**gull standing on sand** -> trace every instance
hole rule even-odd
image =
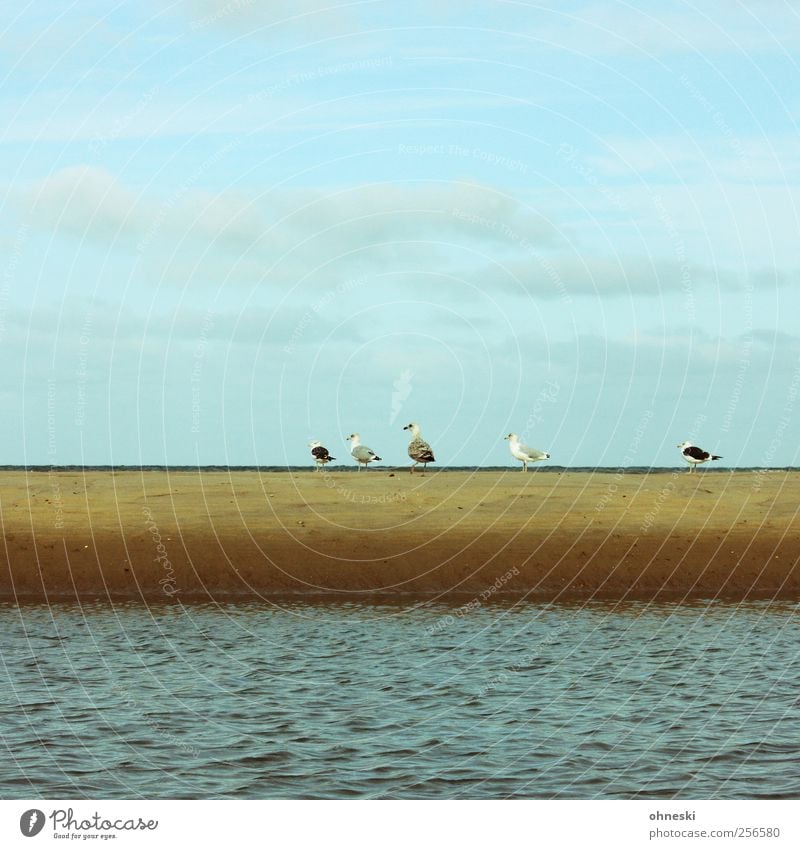
[[[529,462],[541,461],[550,458],[550,454],[527,446],[520,443],[518,435],[512,432],[507,435],[504,439],[509,440],[509,446],[512,456],[523,462],[523,472],[527,472],[527,467]]]
[[[314,440],[309,443],[309,447],[311,448],[311,453],[315,460],[316,466],[317,472],[329,462],[336,459],[329,454],[328,449],[323,446],[319,440]]]
[[[361,444],[360,434],[353,433],[345,439],[351,443],[351,454],[358,464],[359,473],[362,465],[366,468],[370,462],[382,459],[371,449]]]
[[[420,428],[418,424],[414,423],[410,423],[402,429],[406,430],[410,430],[412,434],[411,440],[408,446],[408,453],[410,457],[414,462],[409,471],[413,473],[415,465],[423,463],[423,476],[428,462],[435,462],[435,458],[429,444],[420,437]]]
[[[714,455],[695,446],[690,441],[684,441],[676,446],[681,449],[682,456],[689,465],[689,472],[696,471],[696,466],[710,460],[717,460],[723,458],[718,455]]]

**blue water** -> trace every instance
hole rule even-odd
[[[796,604],[760,602],[736,605],[550,604],[483,605],[467,610],[444,605],[244,604],[225,606],[0,606],[0,645],[2,649],[0,796],[7,798],[797,798],[800,794],[800,652]]]

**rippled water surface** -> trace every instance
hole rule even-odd
[[[547,605],[481,606],[471,611],[447,606],[314,604],[202,606],[0,606],[2,662],[0,796],[63,798],[342,798],[365,797],[416,798],[708,798],[800,796],[800,654],[796,604],[761,602],[741,605]]]

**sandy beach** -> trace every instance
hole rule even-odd
[[[71,599],[220,600],[329,595],[342,600],[419,596],[476,605],[504,599],[612,599],[800,597],[800,473],[775,471],[698,473],[664,471],[659,473],[505,472],[430,472],[426,475],[375,468],[364,472],[90,471],[6,471],[0,489],[5,564],[0,581],[0,597],[6,600],[33,601]]]

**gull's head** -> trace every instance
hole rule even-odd
[[[409,430],[416,435],[419,431],[419,425],[412,422],[405,426],[404,426],[403,430]]]
[[[677,445],[678,448],[683,449],[687,448],[692,446],[692,443],[688,441],[685,441]]]
[[[518,436],[517,434],[512,432],[508,434],[508,435],[504,437],[505,440],[509,440],[518,441]]]
[[[308,447],[313,448],[321,446],[321,442],[318,440],[313,440],[308,443]]]
[[[346,437],[346,441],[360,441],[360,435],[357,433],[351,433],[350,435]]]

